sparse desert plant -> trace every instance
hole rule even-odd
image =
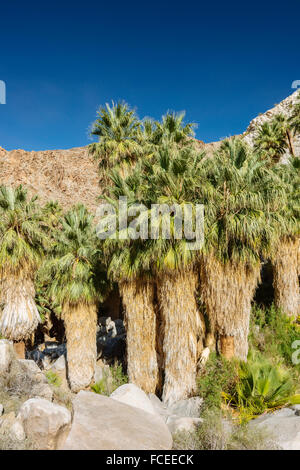
[[[116,364],[108,369],[103,369],[103,378],[99,381],[91,386],[92,391],[98,394],[109,396],[115,390],[122,385],[128,383],[128,378],[123,372],[121,365]]]
[[[250,428],[250,426],[237,424],[227,420],[225,421],[221,413],[214,410],[208,410],[201,416],[204,422],[200,424],[195,432],[182,432],[176,433],[173,437],[173,449],[178,450],[276,450],[276,445],[270,432],[265,429]]]
[[[59,376],[58,374],[51,370],[50,370],[46,372],[45,375],[49,384],[55,387],[60,387],[61,383],[62,385],[62,380]]]

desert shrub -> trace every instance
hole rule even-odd
[[[26,439],[23,441],[19,441],[15,439],[13,439],[10,435],[6,433],[7,434],[0,434],[0,451],[3,450],[35,450],[36,448],[34,444],[28,439]]]
[[[220,409],[223,401],[223,393],[230,394],[234,392],[238,378],[238,361],[233,360],[231,361],[227,360],[221,356],[217,356],[215,352],[211,354],[205,366],[197,378],[198,394],[204,399],[203,410],[208,409]]]
[[[292,319],[281,312],[273,305],[268,309],[254,307],[252,312],[250,329],[249,342],[251,349],[257,350],[274,362],[282,362],[286,366],[292,368],[293,374],[300,374],[300,364],[294,364],[292,358],[295,351],[292,346],[295,341],[300,340],[300,325],[292,321]]]
[[[205,420],[200,424],[195,432],[178,432],[173,437],[173,450],[258,450],[277,449],[272,436],[266,429],[259,429],[244,425],[239,425],[227,420],[223,420],[221,411],[207,409],[201,417]]]
[[[123,372],[121,365],[115,365],[107,369],[103,369],[103,378],[95,384],[91,386],[92,391],[98,394],[109,396],[115,390],[120,386],[128,383],[128,378]]]
[[[300,403],[300,395],[295,395],[296,385],[289,373],[283,366],[273,364],[267,359],[258,354],[249,354],[248,362],[241,362],[239,368],[239,379],[231,393],[223,392],[223,395],[229,405],[237,408],[243,421],[247,421],[259,414],[288,405]]]
[[[52,370],[48,370],[45,375],[47,379],[48,383],[54,387],[60,387],[62,380],[60,376],[53,371]]]

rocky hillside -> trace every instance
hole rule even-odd
[[[0,147],[0,184],[15,185],[24,184],[29,190],[31,195],[38,194],[41,201],[58,200],[66,209],[75,203],[82,202],[90,209],[94,211],[97,206],[97,197],[100,192],[97,164],[88,153],[87,147],[75,148],[64,150],[42,151],[31,151],[17,150],[7,151]],[[244,135],[245,140],[251,145],[257,133],[258,126],[265,121],[270,119],[277,113],[290,114],[291,107],[300,93],[299,89],[279,104],[252,120]],[[200,149],[204,149],[210,154],[219,147],[220,142],[206,144],[197,140],[197,145]],[[300,154],[300,138],[294,142],[296,153]]]

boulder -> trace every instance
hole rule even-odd
[[[203,422],[203,419],[199,418],[187,417],[183,417],[175,415],[170,415],[172,416],[168,416],[166,423],[172,435],[173,434],[183,431],[188,432],[193,432],[199,424]]]
[[[0,341],[0,375],[6,373],[9,369],[12,362],[14,358],[14,354],[13,343],[10,341],[3,339],[1,340]]]
[[[151,403],[156,413],[158,413],[162,418],[166,423],[168,417],[170,414],[167,407],[155,394],[151,393],[149,393],[148,396]]]
[[[183,417],[186,417],[199,418],[200,414],[201,407],[203,403],[203,399],[199,397],[192,397],[192,398],[181,400],[177,402],[174,403],[168,407],[168,410],[170,415],[175,415]]]
[[[130,383],[131,384],[125,384],[117,388],[110,396],[113,399],[131,406],[135,407],[152,414],[157,414],[157,413],[152,404],[146,393],[134,384]]]
[[[85,391],[80,391],[73,402],[74,416],[70,433],[65,443],[61,448],[67,450],[170,450],[172,447],[172,437],[166,425],[158,415],[150,413],[136,407],[131,406],[108,397]]]
[[[253,421],[248,425],[257,428],[265,428],[267,432],[269,432],[278,447],[283,450],[300,450],[300,416],[296,414],[298,410],[290,408],[285,408],[275,412],[263,415]]]
[[[34,398],[26,401],[21,407],[18,415],[18,419],[22,424],[24,428],[27,439],[28,438],[34,443],[37,449],[42,450],[53,450],[62,445],[67,436],[70,429],[71,417],[69,410],[59,405],[50,402],[41,398]]]
[[[20,420],[18,419],[16,419],[14,423],[12,425],[9,430],[9,434],[11,438],[12,439],[18,441],[24,441],[26,437],[25,434],[25,432],[22,424]]]
[[[62,355],[50,366],[51,370],[52,370],[56,372],[65,370],[66,368],[66,360],[64,355]]]

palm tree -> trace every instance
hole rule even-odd
[[[99,142],[90,144],[89,149],[90,153],[94,155],[99,162],[99,169],[111,168],[115,166],[120,166],[124,169],[130,165],[141,155],[142,151],[140,144],[138,142],[138,138],[140,127],[140,122],[137,117],[135,111],[131,109],[127,103],[122,100],[117,103],[112,102],[111,106],[108,104],[100,107],[97,113],[98,117],[92,126],[91,134],[99,137]]]
[[[40,317],[34,300],[35,294],[34,282],[35,272],[41,261],[47,246],[48,238],[43,228],[43,215],[35,199],[27,200],[27,191],[20,186],[15,189],[8,187],[0,186],[0,209],[1,213],[0,236],[0,281],[1,285],[0,292],[1,297],[0,328],[1,335],[16,342],[21,342],[30,337],[37,327],[40,321]]]
[[[156,148],[161,145],[170,147],[173,145],[182,147],[191,144],[191,139],[194,135],[194,129],[196,125],[192,123],[184,123],[185,112],[171,112],[169,111],[162,117],[161,122],[149,119],[145,119],[142,124],[142,131],[143,140],[154,145]]]
[[[285,203],[282,207],[282,212],[285,223],[282,230],[282,234],[273,257],[274,286],[275,296],[275,303],[286,314],[295,318],[300,314],[300,293],[298,275],[299,275],[300,231],[300,209],[299,205],[300,195],[300,159],[296,157],[289,160],[288,165],[282,165],[277,168],[273,168],[275,173],[279,174],[285,185],[285,189],[287,197]]]
[[[214,189],[206,200],[205,227],[206,234],[203,259],[200,265],[202,297],[205,304],[212,332],[215,337],[218,350],[227,358],[237,357],[246,361],[248,349],[248,337],[251,303],[260,275],[260,253],[268,254],[277,235],[280,218],[277,211],[284,192],[273,178],[273,174],[265,166],[240,139],[235,138],[224,142],[213,158],[207,161],[207,177]]]
[[[120,237],[122,230],[118,227],[115,239],[107,239],[104,244],[104,248],[108,266],[108,275],[111,280],[118,283],[124,309],[124,319],[127,336],[127,373],[130,382],[134,383],[148,393],[155,393],[160,391],[161,385],[160,362],[161,361],[158,349],[158,334],[159,322],[156,304],[156,288],[151,271],[144,263],[145,247],[142,240],[123,239]],[[129,208],[138,200],[142,181],[141,180],[140,165],[125,180],[116,170],[111,173],[111,179],[113,184],[110,189],[110,198],[105,199],[114,206],[119,216],[118,198],[126,195]]]
[[[198,275],[195,269],[195,262],[198,252],[189,249],[187,240],[183,234],[183,239],[175,237],[176,227],[175,222],[176,214],[171,207],[170,218],[170,239],[164,239],[160,231],[156,237],[134,240],[124,243],[120,252],[115,251],[110,263],[109,272],[121,274],[120,290],[125,301],[128,344],[128,366],[130,378],[149,392],[150,385],[149,378],[153,378],[151,385],[153,389],[160,384],[159,372],[153,375],[153,364],[157,369],[161,366],[164,380],[162,397],[165,402],[170,402],[185,398],[195,392],[198,342],[202,342],[204,334],[204,325],[197,306],[196,292],[198,287]],[[182,210],[185,204],[193,201],[197,179],[203,159],[203,154],[196,154],[189,148],[179,148],[164,146],[158,149],[151,161],[145,157],[125,181],[119,176],[113,175],[115,186],[113,190],[115,199],[121,195],[127,196],[129,204],[144,204],[143,219],[147,219],[149,228],[153,210],[152,203],[180,206]],[[156,227],[160,229],[167,216],[160,213],[156,220]],[[143,353],[143,358],[136,354],[136,342]],[[155,294],[157,289],[158,311],[156,307]],[[143,372],[143,362],[146,356],[146,365]],[[148,321],[151,325],[149,333]]]
[[[285,152],[289,145],[289,140],[287,139],[287,135],[290,135],[288,128],[286,119],[281,115],[275,117],[270,121],[264,122],[258,130],[258,134],[255,140],[254,145],[254,151],[258,153],[262,159],[269,161],[271,164],[278,163],[281,157]],[[293,146],[292,151],[293,153]]]
[[[62,230],[58,236],[53,258],[47,261],[44,273],[51,281],[48,292],[50,297],[61,305],[62,315],[65,325],[67,344],[68,376],[72,391],[77,391],[89,385],[93,378],[96,360],[97,305],[102,298],[106,288],[106,284],[99,265],[99,259],[101,259],[101,251],[99,251],[99,243],[93,223],[93,218],[83,205],[78,205],[64,215],[62,222]]]

